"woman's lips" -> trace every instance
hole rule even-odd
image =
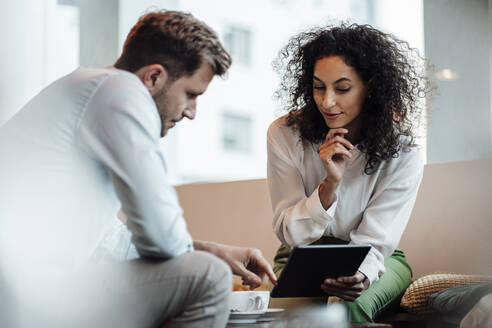
[[[326,119],[330,120],[334,120],[338,118],[341,114],[342,113],[323,113],[323,115]]]

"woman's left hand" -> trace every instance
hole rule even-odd
[[[366,276],[358,270],[353,276],[339,277],[335,279],[329,278],[325,279],[321,287],[324,292],[328,295],[332,296],[336,296],[344,300],[349,301],[353,301],[358,298],[361,294],[368,287],[364,283]]]

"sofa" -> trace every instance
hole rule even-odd
[[[405,251],[408,261],[412,267],[414,281],[436,272],[485,277],[492,276],[492,254],[489,244],[492,238],[492,159],[457,162],[426,164],[423,179],[409,223],[399,244],[399,248]],[[265,257],[272,262],[279,242],[272,230],[272,209],[270,203],[266,179],[258,179],[230,182],[221,182],[181,185],[176,188],[190,232],[195,239],[211,240],[223,243],[240,246],[252,246],[260,249]],[[384,319],[395,326],[408,327],[413,326],[426,327],[452,327],[457,325],[456,321],[447,321],[434,314],[424,316],[412,312],[407,309],[398,316]]]

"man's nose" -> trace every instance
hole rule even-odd
[[[194,102],[192,106],[190,106],[183,112],[183,116],[191,120],[193,120],[195,118],[196,114],[196,102]]]
[[[333,107],[336,103],[335,97],[335,93],[333,90],[329,89],[327,89],[324,96],[323,101],[323,107],[325,108],[329,108]]]

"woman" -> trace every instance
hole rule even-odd
[[[275,66],[283,76],[277,96],[285,101],[289,113],[272,123],[268,132],[268,182],[274,213],[274,231],[282,243],[275,259],[277,277],[284,267],[291,247],[309,244],[371,244],[371,251],[353,276],[325,280],[320,287],[329,295],[343,299],[348,308],[349,320],[356,322],[372,321],[396,302],[411,282],[411,270],[402,252],[396,249],[413,207],[423,172],[422,151],[414,142],[423,109],[422,99],[428,94],[429,86],[418,53],[406,43],[367,25],[341,24],[340,26],[316,28],[293,37],[281,52]]]

